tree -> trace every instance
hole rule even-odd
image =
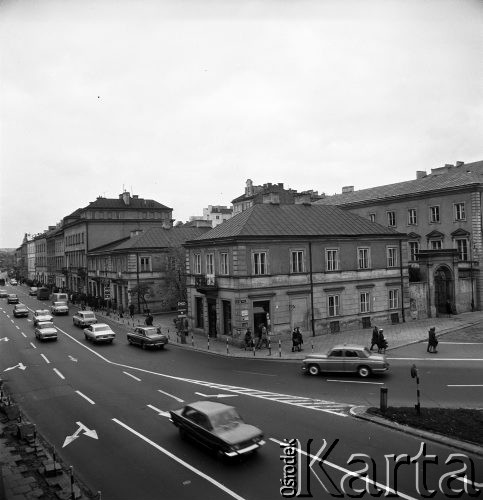
[[[131,290],[131,299],[133,303],[138,304],[139,312],[144,309],[144,310],[148,309],[148,305],[146,299],[146,295],[147,295],[152,293],[151,286],[143,283],[139,283],[139,285],[134,286]]]

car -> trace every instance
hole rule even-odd
[[[240,457],[256,451],[265,444],[263,433],[259,428],[245,423],[233,406],[229,406],[222,403],[209,401],[197,401],[189,404],[177,410],[170,411],[170,420],[179,430],[181,436],[189,438],[215,452],[222,458],[229,458]]]
[[[97,323],[97,319],[92,311],[85,310],[81,310],[77,312],[77,313],[73,315],[73,323],[75,326],[86,327],[93,324]]]
[[[325,354],[311,354],[305,357],[302,362],[302,372],[315,376],[322,372],[335,372],[356,373],[361,377],[365,378],[374,373],[385,373],[389,368],[389,364],[384,354],[374,353],[364,346],[352,344],[335,345]]]
[[[39,322],[51,322],[53,318],[53,317],[47,309],[43,309],[41,310],[34,310],[33,321],[35,327]]]
[[[64,302],[55,302],[51,305],[50,310],[53,315],[59,315],[63,314],[67,315],[69,314],[69,310],[68,305]]]
[[[28,317],[29,315],[29,309],[23,304],[19,303],[14,306],[13,313],[14,317]]]
[[[57,340],[58,336],[58,331],[52,322],[48,321],[41,321],[36,324],[35,329],[35,335],[38,340]]]
[[[107,342],[112,343],[115,337],[115,332],[107,324],[101,323],[96,323],[98,324],[93,324],[84,329],[84,333],[86,340],[90,340],[96,342]]]
[[[157,327],[151,327],[148,326],[144,327],[137,327],[131,332],[127,332],[127,339],[129,344],[140,345],[143,349],[151,347],[163,349],[168,342],[167,336],[161,332],[161,328]]]
[[[36,296],[38,300],[48,300],[50,296],[50,290],[46,287],[40,287],[42,288],[38,288],[36,292]]]
[[[17,304],[19,303],[19,299],[17,295],[15,294],[8,294],[7,299],[7,303],[10,304]]]
[[[36,296],[37,294],[37,292],[38,288],[36,287],[30,287],[29,291],[29,295],[32,296]]]
[[[0,298],[7,298],[8,296],[8,292],[6,290],[2,289],[0,291]]]
[[[10,285],[15,286],[19,285],[18,284],[17,280],[15,279],[11,279],[10,281]]]

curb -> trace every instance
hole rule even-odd
[[[350,409],[350,414],[356,418],[364,420],[417,437],[439,444],[443,444],[452,448],[479,456],[483,458],[483,447],[469,442],[454,439],[441,434],[431,432],[404,425],[378,416],[367,413],[368,406],[357,406]]]

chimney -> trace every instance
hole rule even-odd
[[[421,179],[426,177],[427,175],[426,171],[416,171],[416,179]]]
[[[253,182],[251,179],[247,179],[246,183],[245,194],[247,196],[252,196],[253,194]]]
[[[342,189],[342,194],[350,193],[354,192],[354,186],[344,186]]]
[[[135,230],[131,230],[130,235],[131,238],[135,236],[141,235],[140,234],[144,231],[141,229],[133,229]]]
[[[129,205],[130,203],[130,193],[126,191],[124,191],[120,197],[123,201],[125,205]]]
[[[307,193],[299,193],[295,195],[294,200],[295,204],[311,204],[311,196],[309,192],[305,192]]]

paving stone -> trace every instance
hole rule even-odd
[[[21,494],[32,491],[31,490],[31,487],[28,485],[24,485],[20,486],[17,486],[12,489],[13,493],[16,494]]]

